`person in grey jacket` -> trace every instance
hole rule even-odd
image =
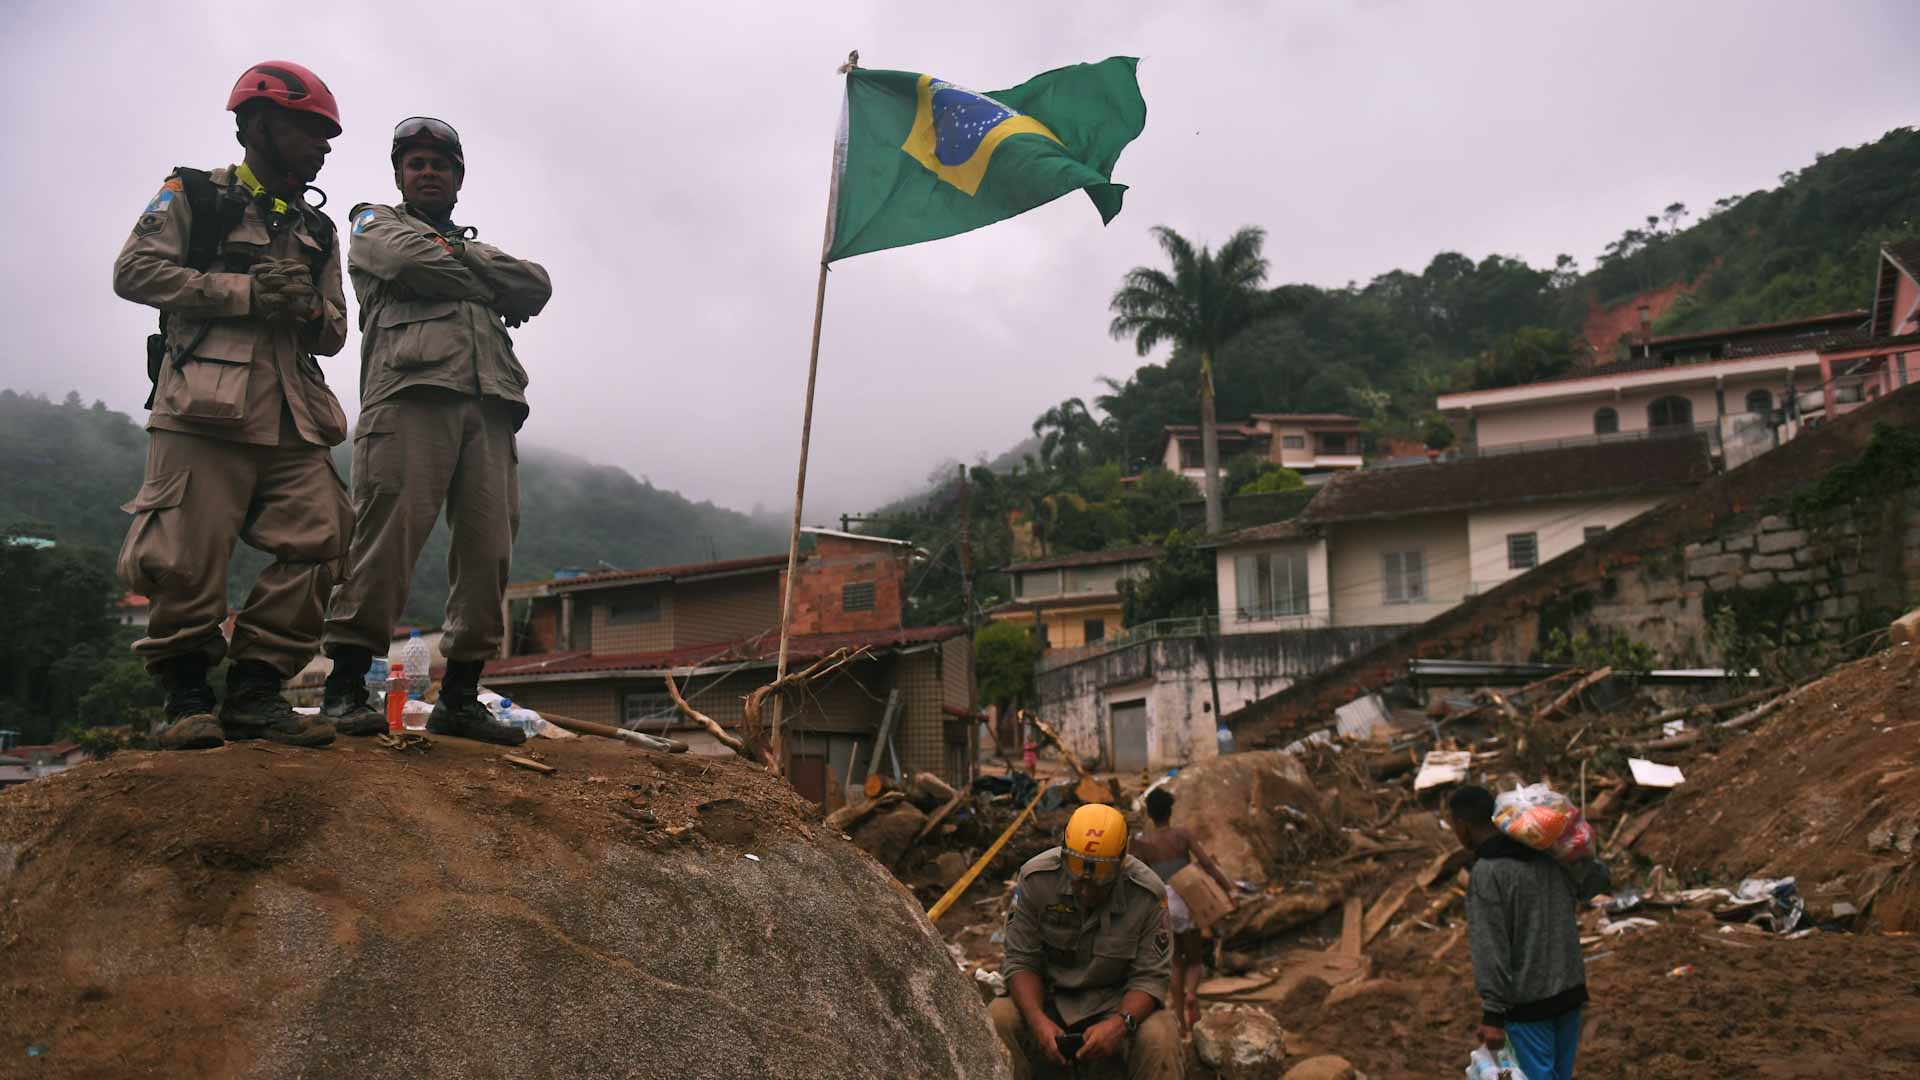
[[[1484,1010],[1477,1037],[1492,1050],[1510,1043],[1517,1064],[1529,1080],[1571,1080],[1580,1031],[1582,1009],[1588,1000],[1577,917],[1581,903],[1611,887],[1607,868],[1592,857],[1567,865],[1506,835],[1493,823],[1494,797],[1485,787],[1466,785],[1453,792],[1447,803],[1454,835],[1474,856],[1466,900],[1474,975]]]

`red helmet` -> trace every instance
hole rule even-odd
[[[264,100],[286,109],[314,114],[328,121],[333,126],[329,138],[342,134],[338,106],[331,92],[322,80],[306,67],[288,61],[265,61],[250,67],[235,84],[226,107],[231,112],[247,101]]]

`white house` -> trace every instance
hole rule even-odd
[[[1477,592],[1485,591],[1654,507],[1710,477],[1714,468],[1704,437],[1602,443],[1502,456],[1371,469],[1343,474],[1324,485],[1299,519],[1232,532],[1214,541],[1221,633],[1257,633],[1296,628],[1410,625],[1426,621]]]

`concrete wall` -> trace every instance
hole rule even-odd
[[[1327,719],[1336,706],[1402,677],[1410,658],[1445,657],[1516,661],[1536,657],[1553,629],[1621,632],[1645,643],[1671,663],[1704,658],[1708,605],[1782,605],[1780,625],[1825,632],[1920,604],[1920,493],[1860,502],[1856,514],[1809,529],[1789,526],[1779,510],[1793,495],[1861,454],[1877,425],[1906,430],[1920,425],[1920,386],[1910,386],[1848,416],[1805,433],[1759,460],[1719,476],[1606,534],[1335,667],[1229,715],[1242,746],[1281,744]]]
[[[1209,677],[1206,638],[1162,638],[1121,648],[1036,675],[1039,715],[1057,726],[1074,751],[1090,760],[1111,762],[1111,709],[1116,705],[1143,701],[1146,706],[1150,768],[1160,769],[1217,754],[1213,688],[1217,679],[1220,711],[1229,713],[1304,676],[1326,668],[1393,636],[1400,626],[1341,629],[1324,628],[1222,636],[1215,640],[1214,678]]]
[[[1509,567],[1507,536],[1531,531],[1536,534],[1539,556],[1536,563],[1544,563],[1582,544],[1587,527],[1614,528],[1665,501],[1660,496],[1644,496],[1613,500],[1585,500],[1547,503],[1472,512],[1467,519],[1471,558],[1471,593],[1484,592],[1524,572]]]
[[[1437,615],[1467,597],[1471,578],[1470,550],[1465,512],[1408,516],[1392,520],[1337,523],[1327,527],[1330,586],[1329,606],[1335,626],[1413,625]],[[1425,603],[1387,603],[1384,554],[1418,549],[1424,553],[1427,599]]]

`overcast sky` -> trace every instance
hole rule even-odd
[[[841,90],[835,67],[857,46],[865,66],[916,70],[989,91],[1068,63],[1137,54],[1149,122],[1115,172],[1130,187],[1124,212],[1106,229],[1080,193],[967,236],[845,260],[829,279],[807,519],[871,507],[913,487],[940,461],[996,454],[1019,440],[1043,408],[1140,363],[1106,334],[1106,301],[1125,269],[1156,258],[1146,230],[1157,223],[1214,242],[1244,223],[1266,226],[1275,280],[1338,286],[1397,267],[1418,270],[1438,250],[1518,255],[1540,265],[1567,251],[1586,264],[1625,228],[1675,199],[1696,209],[1912,120],[1911,3],[1719,3],[1083,2],[564,3],[113,4],[8,0],[0,5],[0,110],[4,120],[0,386],[61,396],[71,389],[136,414],[145,394],[143,343],[154,315],[111,294],[110,262],[171,165],[213,167],[238,157],[224,95],[250,62],[289,58],[316,69],[341,99],[346,129],[319,181],[337,223],[356,201],[396,201],[386,154],[392,123],[412,113],[441,116],[463,132],[470,169],[456,219],[553,274],[555,297],[517,337],[533,410],[522,438],[623,467],[697,499],[789,513],[829,159]],[[357,405],[358,335],[324,368],[351,416]]]

